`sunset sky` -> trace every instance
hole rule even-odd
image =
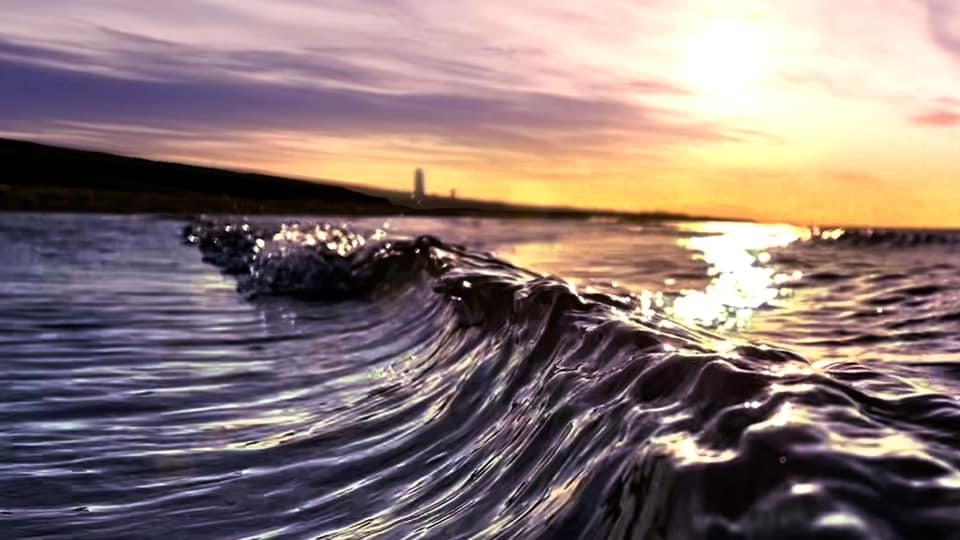
[[[634,210],[665,210],[803,223],[935,226],[960,226],[960,1],[954,0],[684,0],[491,0],[462,2],[443,0],[174,0],[163,3],[110,0],[4,0],[0,22],[0,135],[177,160],[408,189],[416,166],[426,168],[428,191],[445,195],[454,186],[463,197]]]

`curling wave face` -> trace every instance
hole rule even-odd
[[[199,292],[200,301],[220,304],[160,336],[147,332],[153,354],[136,360],[123,353],[122,320],[99,324],[100,348],[69,369],[83,386],[42,401],[31,396],[30,370],[54,360],[13,337],[2,344],[18,355],[11,398],[12,462],[0,475],[9,482],[0,507],[21,533],[57,536],[150,536],[174,529],[188,536],[382,538],[951,538],[960,526],[960,404],[957,400],[955,257],[940,242],[933,261],[929,242],[885,242],[886,256],[864,251],[856,233],[730,224],[662,225],[643,229],[608,223],[512,224],[499,228],[455,221],[407,224],[407,230],[451,236],[402,236],[368,222],[352,227],[308,222],[197,221],[184,228],[182,237],[235,283],[240,296],[229,299],[229,281]],[[4,318],[36,309],[37,298],[19,298]],[[167,316],[191,317],[199,310],[167,303]],[[158,319],[160,298],[149,298],[140,312]],[[478,229],[499,240],[471,246]],[[88,298],[70,308],[104,312]],[[565,228],[558,241],[544,240],[543,231]],[[74,335],[60,346],[95,346]],[[863,315],[878,302],[891,312]],[[244,308],[255,315],[256,324],[237,316]],[[124,223],[126,235],[144,224]],[[898,327],[919,337],[887,332]],[[47,487],[27,483],[41,477]]]

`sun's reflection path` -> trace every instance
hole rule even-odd
[[[783,273],[771,266],[771,249],[782,248],[798,241],[808,241],[815,235],[820,236],[820,231],[787,225],[761,225],[748,223],[708,222],[678,225],[678,230],[685,234],[678,241],[679,245],[696,253],[694,257],[707,263],[711,280],[704,290],[684,290],[666,309],[675,319],[707,326],[731,330],[742,330],[748,328],[755,310],[777,299],[791,295],[789,284],[802,278],[802,272]],[[831,238],[842,236],[843,230],[828,231]]]

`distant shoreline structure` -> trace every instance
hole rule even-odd
[[[410,205],[412,194],[376,188],[365,188],[326,181],[315,181],[130,157],[97,151],[81,150],[27,141],[0,138],[0,161],[5,165],[0,180],[0,211],[27,211],[192,214],[267,214],[461,216],[513,218],[615,219],[627,221],[747,221],[738,219],[697,216],[665,212],[620,212],[562,207],[543,207],[464,199],[456,196],[440,197],[427,194],[423,169],[417,169],[413,195],[418,204]]]
[[[413,198],[415,204],[420,204],[426,196],[425,187],[425,175],[422,168],[416,168],[414,175],[414,183]]]

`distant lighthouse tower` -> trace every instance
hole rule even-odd
[[[413,197],[418,203],[422,201],[425,197],[425,177],[424,172],[421,168],[417,168],[415,172],[414,179],[414,188]]]

